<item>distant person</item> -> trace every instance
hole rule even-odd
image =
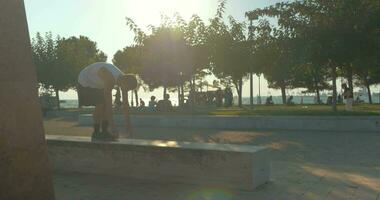
[[[364,100],[360,99],[360,95],[359,97],[358,95],[355,101],[356,104],[364,103]]]
[[[156,97],[155,96],[151,96],[151,99],[148,104],[148,107],[150,111],[155,111],[156,109],[157,104],[156,99]]]
[[[48,96],[44,95],[39,98],[40,102],[43,115],[43,117],[46,117],[47,115],[47,113],[49,109],[49,105]]]
[[[170,95],[169,94],[165,94],[163,100],[158,101],[157,106],[157,110],[160,112],[167,112],[172,111],[172,106],[173,108],[171,101],[168,99],[170,99]]]
[[[139,102],[140,106],[138,107],[144,108],[145,107],[145,103],[140,97],[140,104]]]
[[[218,107],[222,107],[223,103],[223,95],[224,95],[222,90],[220,89],[222,88],[218,88],[218,89],[215,94],[215,99],[217,108]]]
[[[337,98],[337,102],[338,104],[342,104],[343,103],[343,99],[340,93]]]
[[[257,104],[260,105],[262,104],[261,97],[262,96],[257,95],[256,99],[257,97]]]
[[[115,97],[114,104],[116,108],[120,108],[122,104],[121,99],[121,91],[119,87],[117,87],[117,91],[115,95],[113,96]]]
[[[232,107],[233,103],[233,94],[231,88],[227,87],[225,90],[224,96],[225,102],[225,106],[228,107]]]
[[[121,88],[123,96],[123,102],[128,102],[124,95],[130,90],[137,88],[137,81],[134,75],[126,75],[117,67],[111,64],[103,62],[98,62],[85,67],[80,73],[78,79],[79,86],[78,84],[79,106],[95,106],[95,109],[93,113],[94,127],[94,131],[92,135],[92,140],[114,140],[117,138],[116,131],[113,119],[112,108],[112,89],[116,85]],[[126,119],[130,118],[126,109],[125,114]],[[112,135],[109,131],[109,126],[111,126]],[[127,121],[127,127],[129,125]]]
[[[274,105],[273,98],[271,94],[270,96],[266,98],[266,103],[264,104],[269,105]]]
[[[347,84],[343,83],[342,86],[343,92],[343,96],[346,101],[346,105],[345,107],[346,111],[351,111],[353,110],[353,106],[354,100],[353,95],[351,91],[351,88],[348,87]]]
[[[294,105],[293,98],[292,94],[290,97],[289,95],[289,99],[288,97],[286,104],[289,105]]]
[[[333,97],[332,96],[328,96],[326,102],[327,105],[332,105],[333,101]]]

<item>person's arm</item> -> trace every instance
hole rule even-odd
[[[126,131],[130,138],[133,134],[133,127],[131,123],[129,112],[129,111],[128,94],[127,96],[128,89],[122,88],[122,92],[123,106],[125,118]]]

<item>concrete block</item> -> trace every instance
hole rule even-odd
[[[206,144],[186,142],[122,139],[118,142],[105,143],[99,142],[93,143],[89,141],[89,138],[82,137],[48,136],[48,151],[55,170],[62,171],[96,174],[137,179],[162,183],[186,183],[214,187],[221,187],[248,190],[252,190],[258,186],[268,182],[270,178],[270,167],[268,150],[264,147],[223,144]]]

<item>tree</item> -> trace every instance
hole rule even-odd
[[[38,32],[32,40],[32,47],[33,57],[37,70],[37,77],[38,81],[42,87],[47,90],[54,90],[56,98],[58,108],[60,108],[59,97],[59,91],[65,91],[69,89],[71,85],[71,78],[66,74],[70,74],[70,68],[60,65],[60,61],[57,54],[58,50],[58,45],[61,40],[57,35],[57,39],[53,39],[53,34],[50,32],[45,33],[44,37]]]
[[[360,86],[364,86],[367,90],[368,95],[369,103],[372,104],[372,98],[370,86],[375,84],[379,84],[380,82],[380,64],[377,57],[373,57],[375,58],[365,58],[360,60],[356,60],[353,64],[355,73],[357,76],[357,80],[356,85]]]
[[[192,72],[191,63],[192,54],[185,38],[185,22],[177,15],[174,21],[164,16],[161,25],[157,27],[151,26],[152,34],[146,34],[139,29],[131,19],[127,18],[127,23],[135,34],[135,40],[141,51],[141,56],[145,59],[141,59],[141,68],[139,71],[140,78],[148,85],[151,90],[155,89],[159,87],[164,87],[164,95],[166,94],[168,88],[176,88],[180,94],[181,90],[185,82],[190,80]]]
[[[210,24],[208,27],[208,43],[210,50],[210,61],[213,74],[220,79],[231,78],[233,83],[235,86],[238,96],[238,103],[239,107],[242,107],[242,91],[243,79],[250,70],[251,66],[252,44],[247,39],[246,32],[245,34],[246,27],[245,23],[239,23],[233,18],[229,16],[229,26],[224,23],[223,19],[224,5],[225,1],[222,1],[219,6],[216,17],[210,20]]]
[[[380,6],[379,2],[367,0],[361,1],[355,1],[339,0],[332,2],[320,0],[303,0],[299,1],[278,3],[272,6],[262,9],[258,9],[248,13],[252,19],[264,16],[277,18],[279,29],[287,32],[296,38],[309,42],[308,49],[304,49],[311,53],[306,58],[304,64],[310,63],[326,68],[333,83],[333,110],[336,110],[336,86],[337,68],[340,68],[348,78],[350,86],[352,83],[353,60],[363,57],[360,51],[371,46],[369,41],[374,37],[367,37],[377,31],[379,27],[379,10]]]
[[[202,81],[206,75],[209,75],[209,61],[208,56],[209,54],[207,46],[207,28],[205,24],[198,15],[193,15],[188,23],[185,27],[185,38],[186,42],[190,49],[191,53],[191,61],[192,71],[190,75],[192,77],[190,81],[190,89],[195,91],[195,81]]]
[[[286,88],[294,88],[295,74],[296,67],[300,61],[297,50],[300,46],[300,42],[290,34],[285,31],[272,26],[266,18],[258,21],[257,26],[251,26],[250,31],[251,38],[253,39],[254,48],[253,52],[252,65],[256,66],[256,71],[264,74],[264,76],[268,81],[270,88],[277,88],[281,89],[283,103],[286,104]]]
[[[96,42],[92,41],[86,36],[80,36],[78,37],[71,37],[66,39],[64,38],[58,41],[57,48],[57,67],[63,71],[57,74],[58,77],[54,79],[66,87],[64,88],[76,88],[77,84],[77,78],[81,70],[85,67],[93,63],[98,62],[104,62],[107,60],[107,56],[101,51],[97,48]],[[56,87],[55,90],[58,95],[58,91],[64,89],[60,87]]]

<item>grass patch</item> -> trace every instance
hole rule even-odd
[[[249,106],[245,106],[242,108],[237,107],[227,108],[217,108],[214,106],[206,106],[198,107],[193,111],[181,110],[177,108],[172,112],[168,113],[163,113],[142,111],[136,108],[131,108],[131,114],[136,115],[163,115],[161,114],[170,115],[206,115],[249,116],[317,116],[380,116],[380,104],[361,104],[354,106],[354,112],[349,112],[345,111],[344,105],[338,105],[338,112],[332,112],[331,106],[323,105],[294,105],[290,106],[282,105],[275,105],[271,106],[261,105],[255,105],[252,110]],[[80,109],[66,109],[62,111],[69,112],[77,112],[81,114],[89,114],[93,112],[93,108],[84,108]],[[121,114],[124,112],[121,110],[115,110],[115,113]]]
[[[295,116],[355,116],[380,115],[380,105],[359,105],[355,107],[353,112],[348,112],[344,110],[344,105],[338,105],[338,112],[333,112],[331,106],[321,105],[296,105],[290,106],[278,105],[268,106],[260,105],[256,106],[252,109],[248,107],[238,108],[218,109],[209,113],[212,115],[237,115],[260,116]]]

